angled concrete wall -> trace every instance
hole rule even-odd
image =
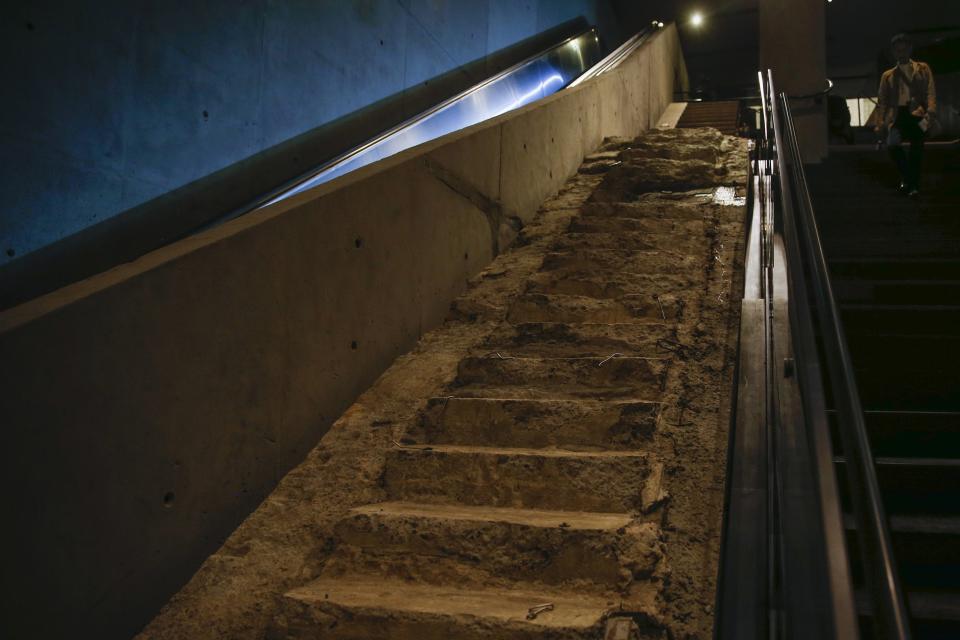
[[[289,0],[99,0],[14,0],[4,5],[4,19],[0,26],[0,73],[10,88],[0,108],[0,192],[0,266],[65,237],[138,206],[387,97],[401,96],[399,111],[411,91],[453,70],[462,70],[470,85],[486,78],[483,67],[463,67],[554,27],[578,18],[602,26],[605,37],[617,40],[609,0],[351,0],[316,2]],[[282,164],[294,174],[305,169],[296,152],[285,155]]]
[[[466,279],[485,266],[519,220],[529,220],[541,202],[557,189],[606,135],[634,135],[651,125],[671,100],[675,82],[683,69],[676,32],[668,26],[613,72],[513,113],[419,147],[95,277],[0,314],[0,413],[4,422],[3,478],[8,488],[7,517],[1,541],[12,553],[3,571],[0,623],[9,637],[128,637],[138,629],[318,440],[336,417],[400,354],[410,349],[422,332],[438,324]]]

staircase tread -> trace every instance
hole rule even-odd
[[[607,408],[611,407],[643,405],[664,405],[663,401],[651,400],[640,400],[620,399],[606,400],[576,399],[526,398],[520,397],[516,398],[500,397],[495,398],[479,397],[435,396],[430,398],[430,402],[492,403],[501,404],[514,402],[528,404],[563,405],[581,408]]]
[[[829,264],[877,264],[886,266],[892,263],[909,263],[934,264],[947,262],[949,263],[960,262],[960,258],[948,257],[943,258],[939,257],[918,257],[905,258],[899,257],[840,257],[838,258],[828,257]]]
[[[895,467],[960,467],[960,459],[954,458],[910,457],[899,457],[882,456],[873,458],[876,466]],[[846,464],[846,456],[835,456],[835,463]]]
[[[568,592],[538,589],[534,587],[511,589],[460,589],[412,583],[378,577],[346,577],[332,579],[322,578],[302,587],[289,591],[285,596],[309,604],[328,603],[358,609],[380,609],[446,616],[468,616],[557,628],[571,628],[586,629],[598,624],[612,606],[607,598],[588,595],[581,592]],[[525,619],[530,607],[546,603],[553,603],[553,610],[542,612],[532,620]]]
[[[922,533],[948,535],[955,535],[960,534],[960,517],[954,516],[924,515],[890,515],[889,520],[890,531],[897,533]],[[846,513],[844,517],[845,528],[852,530],[857,528],[852,514]]]
[[[425,444],[423,445],[403,445],[398,449],[457,454],[501,455],[518,456],[588,458],[616,458],[635,457],[640,458],[653,457],[650,453],[642,451],[604,450],[591,451],[555,448],[515,448],[475,446],[469,445]]]
[[[863,413],[869,416],[906,416],[923,417],[927,416],[942,417],[960,417],[960,411],[934,411],[912,410],[868,410]],[[830,409],[827,413],[835,413],[835,410]]]
[[[935,305],[913,304],[886,304],[864,303],[840,303],[841,310],[860,311],[954,311],[960,309],[960,305]]]
[[[952,591],[908,590],[907,593],[912,619],[960,621],[960,592]],[[859,589],[856,593],[857,608],[862,614],[872,615],[873,607],[866,592]]]
[[[489,360],[495,362],[511,360],[530,361],[596,361],[597,357],[591,356],[531,356],[527,355],[519,356],[506,356],[496,357],[496,355],[471,355],[466,357],[462,360]],[[664,361],[668,359],[664,357],[656,357],[625,355],[618,355],[614,360],[633,360]],[[612,354],[600,354],[601,359]]]
[[[435,504],[395,501],[365,505],[352,509],[350,513],[362,515],[418,517],[436,519],[488,522],[501,522],[536,527],[551,528],[563,526],[569,530],[614,530],[627,526],[633,521],[629,514],[573,511],[558,511],[480,506],[470,506],[459,504]]]

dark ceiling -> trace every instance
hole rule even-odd
[[[901,31],[911,33],[919,45],[917,58],[927,52],[936,73],[938,61],[943,71],[954,71],[948,63],[956,49],[946,41],[960,36],[960,0],[930,0],[915,3],[902,0],[819,0],[823,2],[826,21],[827,72],[830,77],[846,78],[842,86],[869,92],[875,84],[881,59],[891,36]],[[759,63],[758,7],[761,0],[613,0],[615,10],[627,24],[644,24],[655,18],[678,23],[692,85],[700,86],[719,95],[734,95],[752,92]],[[706,20],[699,29],[690,25],[690,16],[699,10]],[[793,0],[797,2],[814,2],[818,0]],[[802,56],[805,51],[797,51],[795,55]]]

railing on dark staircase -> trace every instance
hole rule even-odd
[[[860,618],[872,617],[873,637],[889,640],[910,639],[909,617],[899,579],[849,351],[830,280],[804,172],[788,96],[775,91],[772,74],[759,74],[763,121],[754,141],[750,165],[748,201],[749,226],[735,416],[730,442],[727,505],[721,563],[716,634],[720,640],[775,638],[854,639],[860,637]],[[827,409],[833,409],[849,473],[844,474],[853,512],[867,592],[855,599]]]

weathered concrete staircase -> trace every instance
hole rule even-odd
[[[664,591],[670,575],[662,528],[671,488],[655,441],[669,414],[682,427],[685,362],[723,340],[704,327],[702,306],[707,277],[723,263],[722,228],[738,229],[737,214],[722,218],[708,196],[678,192],[714,184],[742,179],[720,171],[704,182],[701,160],[675,159],[672,169],[644,173],[644,181],[679,193],[637,193],[637,167],[669,155],[684,133],[650,132],[643,154],[634,149],[625,163],[627,141],[614,141],[588,160],[583,172],[607,172],[605,181],[551,245],[540,267],[510,304],[506,318],[460,363],[455,381],[427,403],[425,409],[388,453],[382,480],[388,501],[354,508],[335,528],[334,547],[317,580],[287,593],[272,633],[276,638],[599,638],[610,614],[629,613],[639,637],[665,638]],[[453,316],[477,313],[463,302],[454,305]],[[721,165],[715,148],[709,171]],[[485,277],[497,278],[496,262]],[[707,137],[719,146],[720,136]]]

